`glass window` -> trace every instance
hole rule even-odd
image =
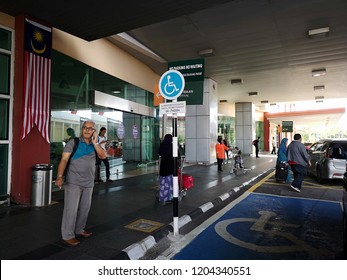
[[[317,143],[312,145],[311,144],[310,151],[315,151],[317,148]]]
[[[92,104],[92,98],[91,93],[95,90],[114,96],[136,102],[148,106],[153,106],[153,94],[147,91],[101,71],[93,68],[83,63],[56,51],[52,51],[52,110],[74,110],[89,109]]]
[[[0,74],[1,72],[0,79],[0,94],[4,94],[9,95],[10,91],[9,85],[10,77],[10,55],[0,54]]]
[[[326,150],[328,146],[328,144],[326,143],[324,143],[321,148],[320,150],[322,151],[326,151]]]
[[[1,99],[0,100],[0,140],[8,140],[9,136],[9,131],[8,127],[9,119],[9,100]]]
[[[0,48],[2,49],[9,50],[10,52],[11,48],[11,36],[12,36],[10,31],[6,30],[0,28]]]
[[[8,145],[6,144],[0,144],[0,195],[6,195],[7,193],[7,189],[8,171]]]

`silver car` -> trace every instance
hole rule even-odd
[[[310,158],[311,162],[311,166],[308,170],[309,174],[316,176],[318,182],[322,182],[326,179],[342,179],[346,168],[347,146],[347,139],[323,139],[313,144],[308,151]]]

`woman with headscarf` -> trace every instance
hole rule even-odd
[[[159,173],[160,179],[159,202],[166,202],[172,200],[173,194],[173,183],[174,163],[172,151],[172,140],[173,138],[171,134],[166,134],[163,140],[160,145],[159,149],[160,161],[160,166]]]
[[[278,154],[276,168],[276,173],[275,178],[276,176],[276,181],[286,181],[286,183],[291,183],[291,179],[290,168],[288,163],[287,152],[287,144],[288,140],[287,138],[283,138],[278,149]]]

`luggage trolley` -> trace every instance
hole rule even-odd
[[[184,174],[183,171],[185,157],[183,156],[181,156],[180,161],[180,168],[178,169],[179,187],[179,200],[181,200],[185,195],[186,197],[186,191],[194,187],[194,181],[193,176],[192,176],[188,174]]]
[[[238,170],[242,170],[245,175],[246,172],[243,165],[243,160],[241,154],[241,150],[237,147],[233,148],[235,149],[230,149],[231,167],[230,173],[233,174],[233,173],[237,174]]]

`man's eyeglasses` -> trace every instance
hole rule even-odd
[[[95,130],[96,129],[92,127],[88,127],[84,126],[81,128],[89,132],[91,131],[94,132]]]

